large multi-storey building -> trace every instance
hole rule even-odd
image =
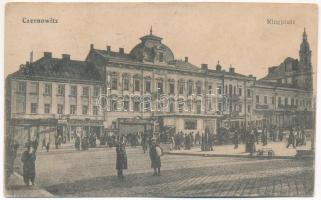
[[[307,36],[304,30],[302,43],[300,49],[300,59],[287,58],[280,66],[270,67],[268,75],[262,79],[258,80],[252,75],[247,76],[237,73],[231,66],[227,71],[218,63],[214,69],[209,68],[207,64],[203,64],[199,67],[190,63],[187,56],[184,60],[176,60],[171,49],[162,43],[162,38],[156,36],[151,33],[141,38],[141,42],[127,54],[122,47],[116,52],[109,46],[104,50],[96,49],[92,43],[89,52],[85,61],[72,60],[69,55],[64,54],[61,58],[53,58],[51,53],[45,52],[43,57],[34,62],[28,62],[20,67],[18,71],[8,76],[6,82],[6,113],[7,131],[16,138],[22,141],[27,139],[43,137],[47,135],[54,137],[60,135],[70,140],[79,131],[87,133],[93,132],[99,135],[104,134],[109,131],[125,134],[129,132],[145,131],[159,127],[163,131],[171,130],[203,133],[206,126],[215,134],[220,126],[229,127],[267,126],[274,125],[282,127],[287,127],[300,122],[312,122],[308,126],[313,126],[313,105],[311,52],[307,40]]]

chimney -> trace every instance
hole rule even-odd
[[[185,62],[188,62],[188,57],[185,57]]]
[[[248,77],[253,78],[253,75],[251,74],[249,75],[248,76]]]
[[[219,65],[216,66],[216,71],[221,71],[221,66]]]
[[[231,73],[235,73],[235,68],[231,67],[229,69],[230,74]]]
[[[124,48],[119,48],[119,52],[122,56],[124,53]]]
[[[206,70],[208,69],[208,65],[206,64],[201,64],[201,69]]]
[[[90,50],[93,50],[94,48],[94,44],[90,44]]]
[[[70,55],[68,54],[62,54],[62,59],[65,61],[69,61],[70,59]]]
[[[30,63],[33,63],[33,51],[31,51],[30,54]]]
[[[108,45],[107,48],[107,53],[110,53],[111,51],[111,46]]]
[[[30,66],[30,62],[28,61],[26,61],[26,67],[29,67]]]
[[[44,52],[44,57],[47,58],[52,58],[52,53],[50,52]]]

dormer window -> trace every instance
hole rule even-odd
[[[159,62],[163,62],[164,58],[164,56],[163,52],[160,52],[159,55]]]

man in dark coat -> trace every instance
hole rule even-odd
[[[23,152],[21,159],[21,160],[23,163],[23,175],[24,183],[28,186],[31,180],[32,185],[34,185],[35,176],[36,174],[35,163],[36,157],[35,152],[32,146],[28,146],[27,150]]]
[[[123,171],[123,170],[128,168],[127,163],[127,155],[125,147],[125,145],[121,140],[117,142],[116,147],[116,165],[117,175],[120,179],[124,178]]]
[[[295,144],[295,137],[292,129],[291,127],[290,132],[288,139],[288,143],[286,147],[288,148],[291,144],[295,150],[296,147]]]
[[[160,156],[158,151],[157,153],[157,148],[161,148],[156,144],[156,142],[157,141],[153,140],[152,141],[149,153],[151,161],[151,168],[155,169],[154,170],[154,176],[160,176],[161,161]]]
[[[250,133],[248,139],[249,137],[249,141],[248,142],[250,155],[253,155],[256,150],[255,143],[255,136],[254,131],[253,129]]]
[[[237,130],[234,130],[234,134],[233,138],[234,144],[234,149],[237,149],[238,148],[239,140],[239,135]]]

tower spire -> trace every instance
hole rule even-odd
[[[150,28],[150,35],[152,35],[152,25]]]
[[[303,40],[307,40],[306,28],[304,26],[303,39]]]

